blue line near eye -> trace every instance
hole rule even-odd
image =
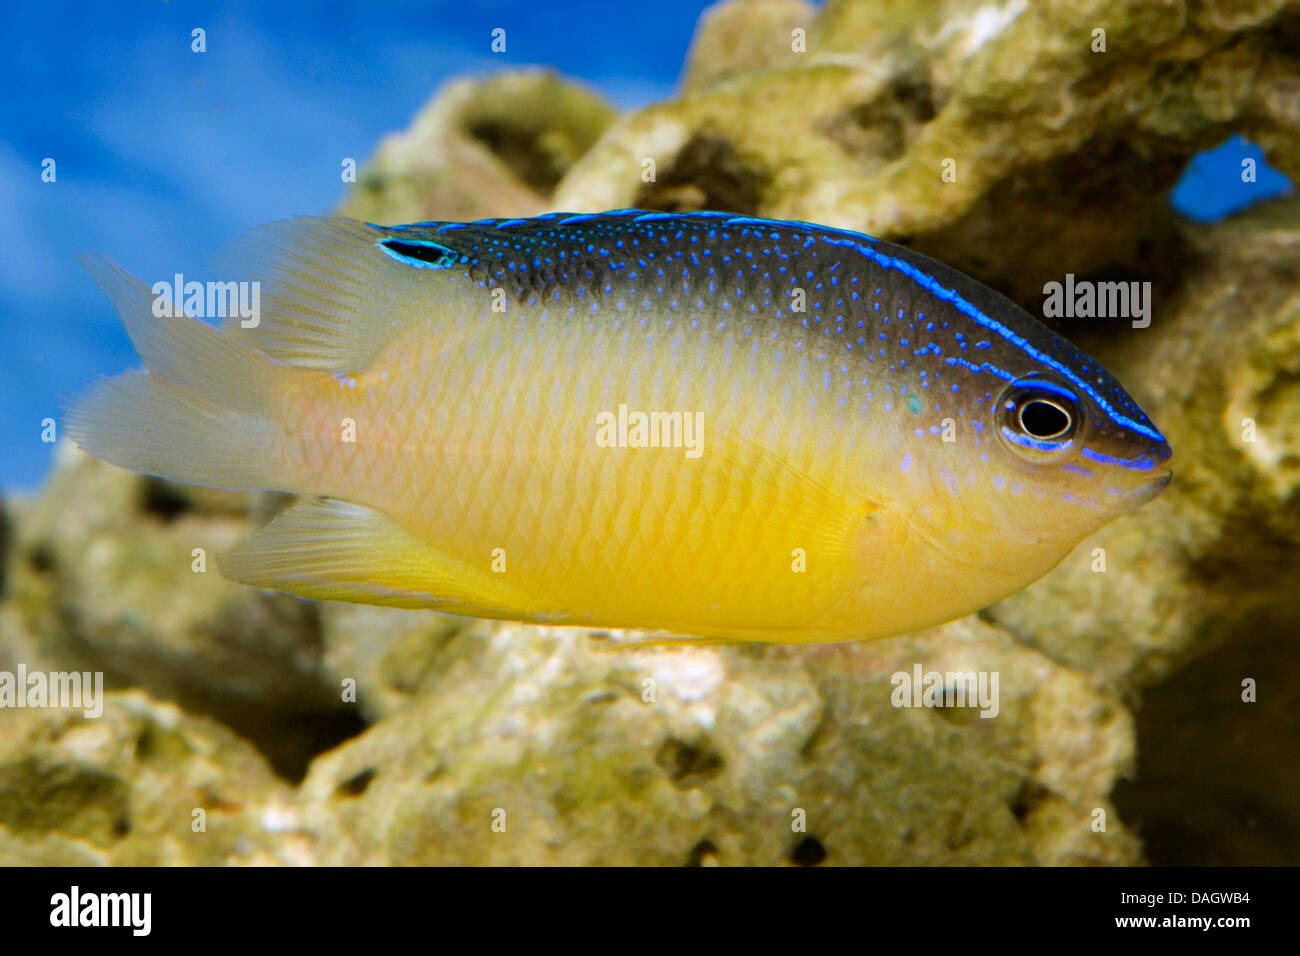
[[[377,241],[376,245],[386,254],[402,264],[418,268],[437,269],[449,268],[458,262],[465,263],[469,260],[449,248],[432,241],[385,238]]]
[[[1084,446],[1080,449],[1080,453],[1086,458],[1102,464],[1117,465],[1137,470],[1149,470],[1155,466],[1156,462],[1149,456],[1141,456],[1131,459],[1122,459],[1106,455]]]
[[[1022,387],[1046,392],[1063,397],[1071,402],[1078,403],[1077,396],[1068,390],[1054,384],[1038,379],[1026,379],[1019,383]]]
[[[1024,338],[985,314],[953,290],[946,289],[937,280],[903,260],[883,254],[862,244],[860,240],[823,237],[822,241],[832,245],[853,248],[882,267],[898,271],[937,297],[952,304],[978,324],[1000,335],[1028,355],[1060,373],[1097,403],[1113,421],[1139,434],[1160,442],[1166,441],[1157,430],[1121,414],[1100,394],[1065,365],[1035,348]]]
[[[1014,444],[1037,451],[1052,452],[1060,451],[1069,448],[1073,443],[1073,438],[1060,442],[1038,440],[1031,437],[1018,434],[1007,427],[1002,425],[1001,432],[1003,437]]]

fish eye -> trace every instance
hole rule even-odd
[[[1020,405],[1018,409],[1018,419],[1022,430],[1027,434],[1040,440],[1050,440],[1059,438],[1071,430],[1073,419],[1069,412],[1055,401],[1041,398],[1033,398]]]
[[[1021,458],[1037,463],[1049,463],[1070,451],[1083,420],[1083,407],[1071,390],[1054,382],[1036,379],[1018,381],[1009,386],[1000,397],[997,409],[998,431],[1005,445]]]

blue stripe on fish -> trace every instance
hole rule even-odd
[[[1027,388],[1060,396],[1071,402],[1077,402],[1078,398],[1075,394],[1068,390],[1051,382],[1030,377],[1023,380],[1023,385]]]
[[[1014,444],[1037,451],[1050,452],[1058,452],[1069,448],[1073,443],[1073,439],[1069,439],[1063,442],[1038,439],[1025,435],[1019,434],[1004,426],[1000,430],[1006,439]]]
[[[1166,441],[1159,432],[1121,413],[1098,392],[1065,365],[1034,347],[1024,338],[985,314],[954,291],[945,288],[932,277],[901,259],[885,255],[858,243],[848,243],[830,239],[822,240],[835,245],[852,245],[861,253],[884,267],[897,270],[937,297],[948,301],[979,324],[1002,336],[1025,353],[1065,376],[1073,384],[1094,400],[1114,422],[1132,431],[1156,441]],[[880,241],[866,236],[859,237],[874,242]]]
[[[1143,456],[1133,459],[1122,459],[1097,452],[1085,446],[1080,448],[1080,453],[1085,457],[1101,464],[1117,465],[1138,470],[1148,470],[1156,466],[1156,461],[1148,456]]]

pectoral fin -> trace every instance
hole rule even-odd
[[[319,600],[336,600],[410,608],[432,608],[450,613],[492,618],[533,618],[545,612],[511,587],[505,575],[492,572],[487,554],[481,567],[444,554],[375,509],[334,499],[303,499],[257,531],[241,547],[217,560],[227,578],[259,587],[276,589]]]

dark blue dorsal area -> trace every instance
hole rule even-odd
[[[553,213],[530,219],[497,219],[466,223],[434,222],[376,228],[384,234],[377,242],[389,255],[415,268],[430,269],[430,257],[450,280],[466,278],[482,289],[502,289],[515,303],[543,310],[542,318],[625,309],[680,311],[796,321],[822,332],[846,325],[872,274],[883,271],[847,244],[835,245],[824,240],[836,234],[867,244],[876,240],[805,223],[749,218],[721,212],[659,213],[635,209],[595,214]],[[794,291],[799,290],[802,317],[793,315]],[[450,250],[455,256],[423,251],[434,246]]]
[[[476,277],[501,279],[521,295],[551,284],[595,280],[624,269],[646,269],[678,258],[699,267],[702,259],[713,256],[721,244],[735,243],[735,254],[744,255],[744,247],[754,244],[812,243],[811,233],[820,228],[807,224],[743,218],[727,213],[701,212],[681,214],[654,213],[641,210],[621,210],[597,214],[553,213],[530,219],[493,219],[467,223],[433,222],[375,228],[388,235],[378,243],[390,255],[406,257],[409,265],[427,268],[432,257],[441,269],[459,263],[468,264]],[[424,248],[440,248],[455,254],[442,256]]]
[[[1161,438],[1137,404],[1102,367],[1002,295],[954,269],[911,250],[863,234],[801,222],[742,217],[722,212],[660,213],[637,209],[592,214],[552,213],[529,219],[490,219],[470,223],[432,222],[374,228],[383,235],[376,243],[388,255],[413,267],[466,277],[482,289],[501,288],[518,303],[544,308],[553,302],[571,315],[581,308],[596,312],[602,299],[614,304],[767,316],[820,333],[852,352],[874,338],[896,339],[899,346],[1005,382],[1016,378],[1027,363],[1051,369],[1094,399],[1117,424],[1152,438]],[[914,337],[898,335],[896,326],[881,335],[891,313],[921,322]],[[809,299],[803,314],[791,311],[791,293],[798,287]]]

